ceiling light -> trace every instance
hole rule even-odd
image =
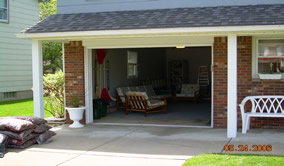
[[[185,48],[185,46],[176,46],[176,48],[181,49]]]

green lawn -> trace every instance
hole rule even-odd
[[[13,116],[32,116],[34,115],[33,110],[33,99],[26,99],[22,100],[10,101],[0,102],[0,117]],[[52,117],[52,115],[48,112],[46,111],[44,112],[45,118]]]
[[[273,166],[280,166],[284,165],[284,157],[280,156],[259,155],[255,155],[243,154],[239,155],[231,154],[204,154],[197,156],[187,160],[184,164],[183,166],[241,166]]]

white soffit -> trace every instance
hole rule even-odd
[[[160,37],[136,37],[126,38],[128,37],[122,38],[108,38],[88,39],[84,39],[83,42],[83,46],[94,49],[97,48],[131,48],[162,47],[166,47],[187,46],[193,46],[208,45],[208,46],[212,45],[214,41],[214,37],[206,36],[195,36],[197,37],[189,36],[164,36]]]

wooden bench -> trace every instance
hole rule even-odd
[[[133,111],[144,112],[144,115],[146,118],[148,113],[160,112],[167,113],[167,104],[166,99],[149,99],[147,94],[145,93],[147,92],[127,92],[126,95],[126,114],[127,116],[129,111]]]
[[[245,134],[250,127],[250,117],[284,117],[284,96],[247,96],[249,97],[245,97],[239,105],[240,107],[242,118],[242,133]],[[248,101],[250,101],[251,105],[250,110],[245,110],[249,107],[245,107]]]

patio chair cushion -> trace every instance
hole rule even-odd
[[[149,95],[147,96],[156,96],[156,94],[151,85],[145,85],[145,89],[147,94]]]
[[[138,86],[137,88],[139,92],[146,92],[146,90],[144,86]]]
[[[132,86],[128,88],[130,89],[128,90],[133,91],[139,91],[137,87],[136,86]]]
[[[116,88],[118,94],[122,102],[125,102],[125,96],[128,91],[130,91],[130,88],[128,87],[118,87],[120,88]]]
[[[181,94],[193,94],[197,91],[199,90],[199,85],[195,84],[182,84]]]
[[[148,100],[148,102],[147,102],[149,106],[155,106],[164,105],[165,104],[164,101],[160,100]]]
[[[176,93],[176,97],[196,97],[196,96],[198,93],[199,89],[199,85],[197,84],[182,84],[182,86],[181,93],[177,94]]]

